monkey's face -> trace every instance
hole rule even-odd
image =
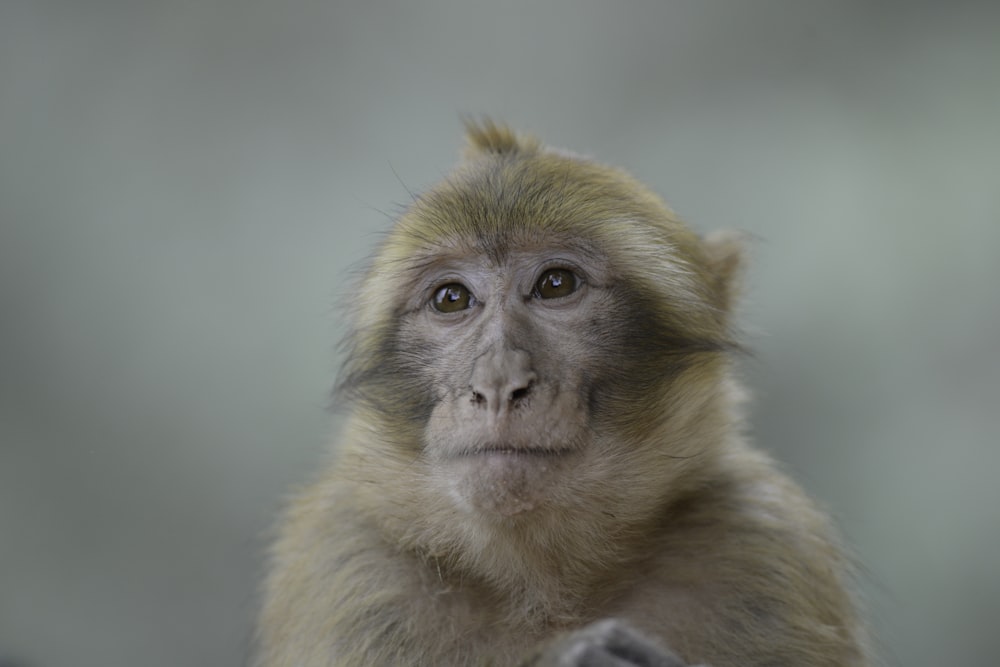
[[[463,506],[510,515],[530,510],[553,494],[554,487],[593,446],[592,410],[597,397],[595,384],[604,376],[600,361],[601,339],[609,334],[609,316],[613,311],[606,267],[599,258],[565,245],[509,252],[499,261],[483,257],[442,257],[430,267],[417,294],[418,305],[404,317],[400,341],[432,362],[426,366],[427,391],[433,402],[424,433],[424,452],[450,496]]]

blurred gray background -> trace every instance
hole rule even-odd
[[[27,667],[240,665],[246,658],[267,531],[287,490],[319,465],[335,420],[324,410],[337,365],[338,310],[354,265],[367,255],[410,189],[425,188],[451,166],[461,145],[460,115],[489,114],[559,145],[626,167],[665,196],[696,229],[739,228],[755,237],[743,322],[753,355],[742,368],[755,393],[754,435],[834,512],[866,568],[864,587],[888,665],[996,665],[1000,654],[1000,269],[1000,3],[843,1],[516,2],[400,1],[342,2],[13,0],[0,3],[0,655]]]

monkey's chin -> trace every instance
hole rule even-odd
[[[554,486],[574,455],[571,450],[541,450],[490,448],[462,454],[451,460],[452,497],[465,509],[487,515],[502,517],[513,517],[539,510],[550,499]]]

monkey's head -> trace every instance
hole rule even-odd
[[[734,273],[739,263],[739,244],[730,238],[701,239],[684,226],[656,195],[621,171],[545,146],[487,122],[469,126],[466,158],[444,182],[415,199],[386,238],[356,295],[356,315],[342,387],[372,434],[386,447],[379,455],[406,462],[406,475],[420,475],[429,495],[457,511],[509,522],[552,509],[558,516],[583,498],[604,497],[628,507],[633,489],[655,483],[669,495],[673,479],[697,483],[690,470],[727,435],[722,414]]]

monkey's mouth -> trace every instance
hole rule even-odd
[[[501,457],[553,458],[567,455],[573,453],[574,449],[567,447],[521,447],[497,445],[498,446],[474,447],[457,453],[458,458],[488,457],[503,456]]]

